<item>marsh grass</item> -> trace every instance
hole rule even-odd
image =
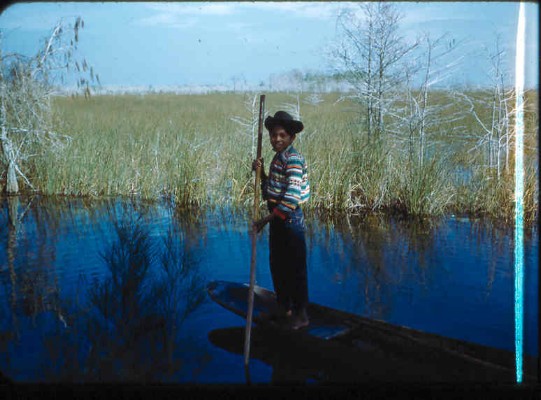
[[[50,195],[105,197],[110,196],[133,196],[145,199],[169,198],[177,207],[229,206],[242,208],[250,205],[253,198],[253,175],[250,170],[252,146],[251,132],[240,132],[232,117],[249,117],[244,106],[245,95],[230,93],[200,95],[182,95],[166,94],[95,96],[91,98],[55,98],[55,116],[59,130],[71,136],[71,144],[60,154],[46,154],[32,159],[24,168],[39,192]],[[474,148],[479,139],[479,128],[472,117],[466,114],[456,123],[435,124],[426,134],[430,149],[422,166],[414,162],[405,145],[406,132],[401,140],[394,135],[368,141],[359,123],[358,105],[347,100],[339,101],[339,94],[322,94],[318,103],[308,101],[309,93],[300,95],[300,112],[306,128],[298,137],[295,145],[307,158],[313,196],[306,207],[320,210],[366,212],[378,210],[390,210],[409,215],[436,215],[451,211],[463,214],[483,214],[510,219],[513,213],[513,171],[507,171],[498,179],[483,163],[483,148]],[[537,203],[537,112],[536,93],[529,93],[526,112],[525,156],[527,166],[525,199],[528,218],[535,218]],[[267,96],[266,112],[273,113],[292,99],[287,93],[274,93]],[[448,92],[433,94],[434,104],[451,104],[443,112],[451,114],[461,111]],[[263,155],[266,169],[273,155],[265,130],[263,141]],[[458,169],[472,176],[460,183],[454,177]]]
[[[450,209],[459,214],[464,214],[474,216],[484,215],[493,217],[505,223],[510,223],[514,221],[515,211],[515,201],[514,197],[515,183],[515,175],[510,173],[504,175],[498,179],[494,171],[486,171],[486,169],[479,168],[473,175],[468,185],[461,185],[456,187],[456,201],[452,203]],[[525,179],[524,184],[523,206],[524,220],[528,223],[532,223],[538,219],[538,200],[537,167],[534,159],[529,159],[525,165],[524,172]]]
[[[399,187],[398,192],[400,197],[398,205],[402,207],[403,213],[421,216],[440,215],[444,212],[449,209],[455,195],[453,188],[449,180],[449,175],[448,166],[444,159],[439,159],[434,157],[427,162],[422,167],[417,164],[411,165],[407,163],[403,164],[408,173],[401,174],[399,178]]]

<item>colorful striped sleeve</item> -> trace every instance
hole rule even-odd
[[[286,183],[286,189],[282,199],[275,209],[275,213],[280,217],[282,217],[280,214],[283,214],[283,219],[292,211],[296,209],[301,200],[301,186],[303,178],[303,169],[304,159],[298,154],[291,154],[287,159],[285,175]]]

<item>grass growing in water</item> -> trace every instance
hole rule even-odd
[[[251,203],[253,194],[253,176],[250,170],[252,155],[252,139],[250,133],[241,131],[231,118],[235,116],[248,116],[243,104],[245,94],[178,95],[168,94],[97,96],[90,98],[55,98],[55,108],[60,125],[59,130],[71,136],[72,142],[60,155],[46,154],[32,159],[25,170],[38,191],[48,195],[98,196],[138,196],[146,199],[169,198],[182,207],[217,205],[246,206]],[[483,147],[476,148],[479,128],[472,117],[466,116],[460,123],[461,127],[445,125],[437,126],[427,137],[432,149],[422,166],[412,160],[403,143],[390,135],[369,142],[359,126],[356,105],[347,101],[337,102],[338,94],[321,95],[322,103],[316,105],[302,101],[309,96],[300,94],[301,115],[306,130],[297,137],[296,146],[307,158],[312,188],[312,197],[307,207],[331,211],[364,211],[388,209],[415,215],[433,215],[451,211],[466,214],[485,214],[511,219],[513,211],[513,171],[495,179],[493,169],[482,165]],[[537,203],[536,175],[537,106],[534,102],[526,112],[526,185],[525,210],[527,219],[534,220]],[[267,112],[273,113],[292,99],[288,94],[273,94],[267,95]],[[273,155],[265,130],[263,145],[263,154],[267,167]],[[444,103],[450,99],[440,92],[436,101]],[[463,182],[457,182],[456,175],[469,175]]]

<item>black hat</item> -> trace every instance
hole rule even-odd
[[[288,113],[284,111],[277,111],[274,116],[268,116],[265,120],[264,124],[268,131],[270,132],[274,126],[279,125],[283,127],[288,133],[292,135],[298,133],[302,131],[304,127],[301,121],[294,120],[292,116]]]

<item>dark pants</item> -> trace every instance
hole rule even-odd
[[[270,221],[270,269],[274,287],[277,297],[278,304],[286,310],[292,309],[295,313],[305,308],[308,303],[307,272],[306,257],[305,225],[303,212],[300,207],[290,213],[285,221],[277,217]],[[272,206],[268,207],[272,212]]]

